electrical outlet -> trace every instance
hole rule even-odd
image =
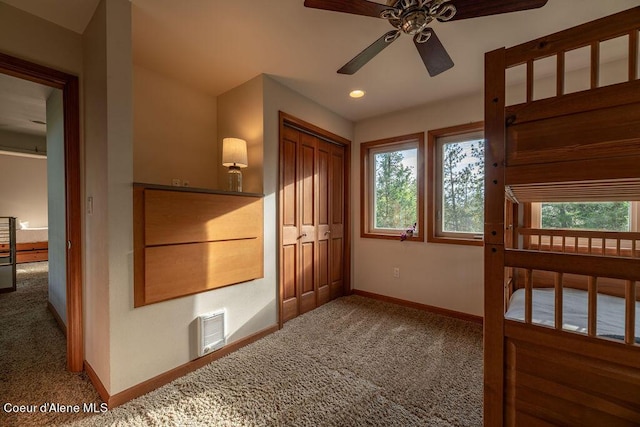
[[[188,180],[183,180],[182,182],[182,186],[185,187],[189,187],[190,185],[190,181]]]
[[[394,267],[393,270],[393,277],[395,278],[399,278],[400,276],[400,271],[399,267]]]
[[[172,186],[178,186],[178,187],[182,185],[182,183],[180,179],[176,178],[175,178],[173,179],[172,180]]]

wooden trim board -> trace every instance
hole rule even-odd
[[[83,368],[83,332],[82,291],[82,223],[80,157],[80,119],[79,80],[76,76],[5,54],[0,52],[0,73],[31,81],[62,90],[63,94],[64,142],[64,162],[65,176],[64,180],[66,197],[65,212],[67,250],[66,259],[66,282],[68,327],[67,346],[67,369],[72,372],[80,372]]]
[[[67,335],[67,329],[65,324],[63,320],[55,308],[50,302],[51,301],[47,301],[47,307],[53,316],[62,332],[63,332],[66,338]]]
[[[87,361],[84,362],[85,369],[89,378],[104,402],[107,403],[109,410],[114,408],[163,386],[176,379],[181,377],[227,355],[232,353],[245,346],[261,339],[279,330],[279,326],[276,324],[255,333],[230,344],[212,353],[186,363],[113,395],[110,395],[93,369]]]
[[[483,324],[483,318],[479,316],[424,304],[383,295],[361,290],[353,289],[352,294],[378,300],[394,304],[416,309],[429,312],[436,314],[459,319],[476,323]]]

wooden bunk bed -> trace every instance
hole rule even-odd
[[[526,227],[523,213],[532,202],[640,200],[640,85],[638,65],[640,11],[640,7],[507,49],[500,49],[487,53],[485,67],[485,130],[486,142],[485,231],[485,362],[484,423],[488,426],[531,426],[566,425],[595,426],[640,425],[640,329],[639,325],[640,233],[551,230]],[[621,37],[628,41],[628,80],[599,88],[600,43]],[[590,89],[565,94],[565,54],[585,46],[590,52]],[[534,100],[534,63],[545,58],[556,59],[556,96]],[[524,67],[526,100],[516,105],[506,106],[506,71],[514,67]],[[607,311],[613,315],[612,330],[602,323]]]

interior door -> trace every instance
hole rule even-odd
[[[280,259],[281,319],[284,322],[311,310],[343,294],[345,271],[345,177],[345,148],[314,135],[285,125],[281,129],[280,164],[280,197],[281,243]]]

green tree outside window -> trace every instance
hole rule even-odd
[[[379,153],[374,155],[375,205],[375,228],[384,229],[404,229],[417,221],[417,182],[415,161],[417,154],[417,149],[404,150]]]
[[[484,222],[484,140],[469,141],[443,144],[442,181],[442,230],[446,232],[473,233],[482,234]]]

